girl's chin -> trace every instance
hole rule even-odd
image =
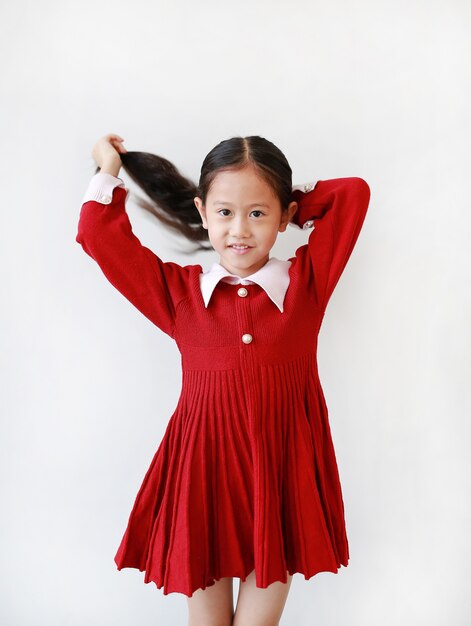
[[[228,268],[233,268],[228,270],[232,273],[238,275],[243,271],[246,276],[253,274],[265,264],[269,259],[265,258],[261,259],[254,259],[247,255],[229,255],[225,254],[220,256],[220,264]]]

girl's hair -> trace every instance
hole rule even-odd
[[[203,228],[200,215],[194,203],[193,197],[200,196],[204,205],[212,184],[217,174],[222,171],[241,169],[249,165],[254,167],[257,172],[270,186],[279,200],[282,211],[286,210],[292,198],[292,170],[285,156],[280,149],[267,139],[259,136],[236,136],[220,142],[208,153],[203,162],[198,185],[182,175],[172,163],[163,157],[151,153],[132,151],[120,154],[124,170],[137,185],[144,191],[152,202],[139,198],[137,203],[170,228],[178,232],[189,240],[200,244],[195,249],[212,250],[211,246],[202,244],[208,242],[208,231]]]

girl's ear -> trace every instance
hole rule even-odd
[[[286,229],[288,224],[292,219],[298,208],[297,202],[292,202],[288,205],[288,209],[282,213],[282,217],[280,223],[279,232],[284,232]]]
[[[206,210],[200,197],[194,197],[194,202],[202,220],[202,222],[203,228],[207,229],[208,227],[206,217]]]

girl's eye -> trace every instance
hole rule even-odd
[[[222,213],[223,211],[227,211],[230,212],[230,210],[225,208],[221,208],[223,209],[218,210],[218,213],[223,214],[221,215],[225,216],[227,215]],[[255,210],[251,212],[254,213],[258,213],[261,217],[263,214],[263,212],[259,210]],[[257,214],[256,217],[259,217]]]

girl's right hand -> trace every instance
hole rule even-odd
[[[104,164],[113,164],[121,166],[121,159],[120,154],[128,152],[121,143],[125,140],[116,134],[110,133],[104,136],[97,141],[92,150],[92,156],[98,166],[102,169]]]

